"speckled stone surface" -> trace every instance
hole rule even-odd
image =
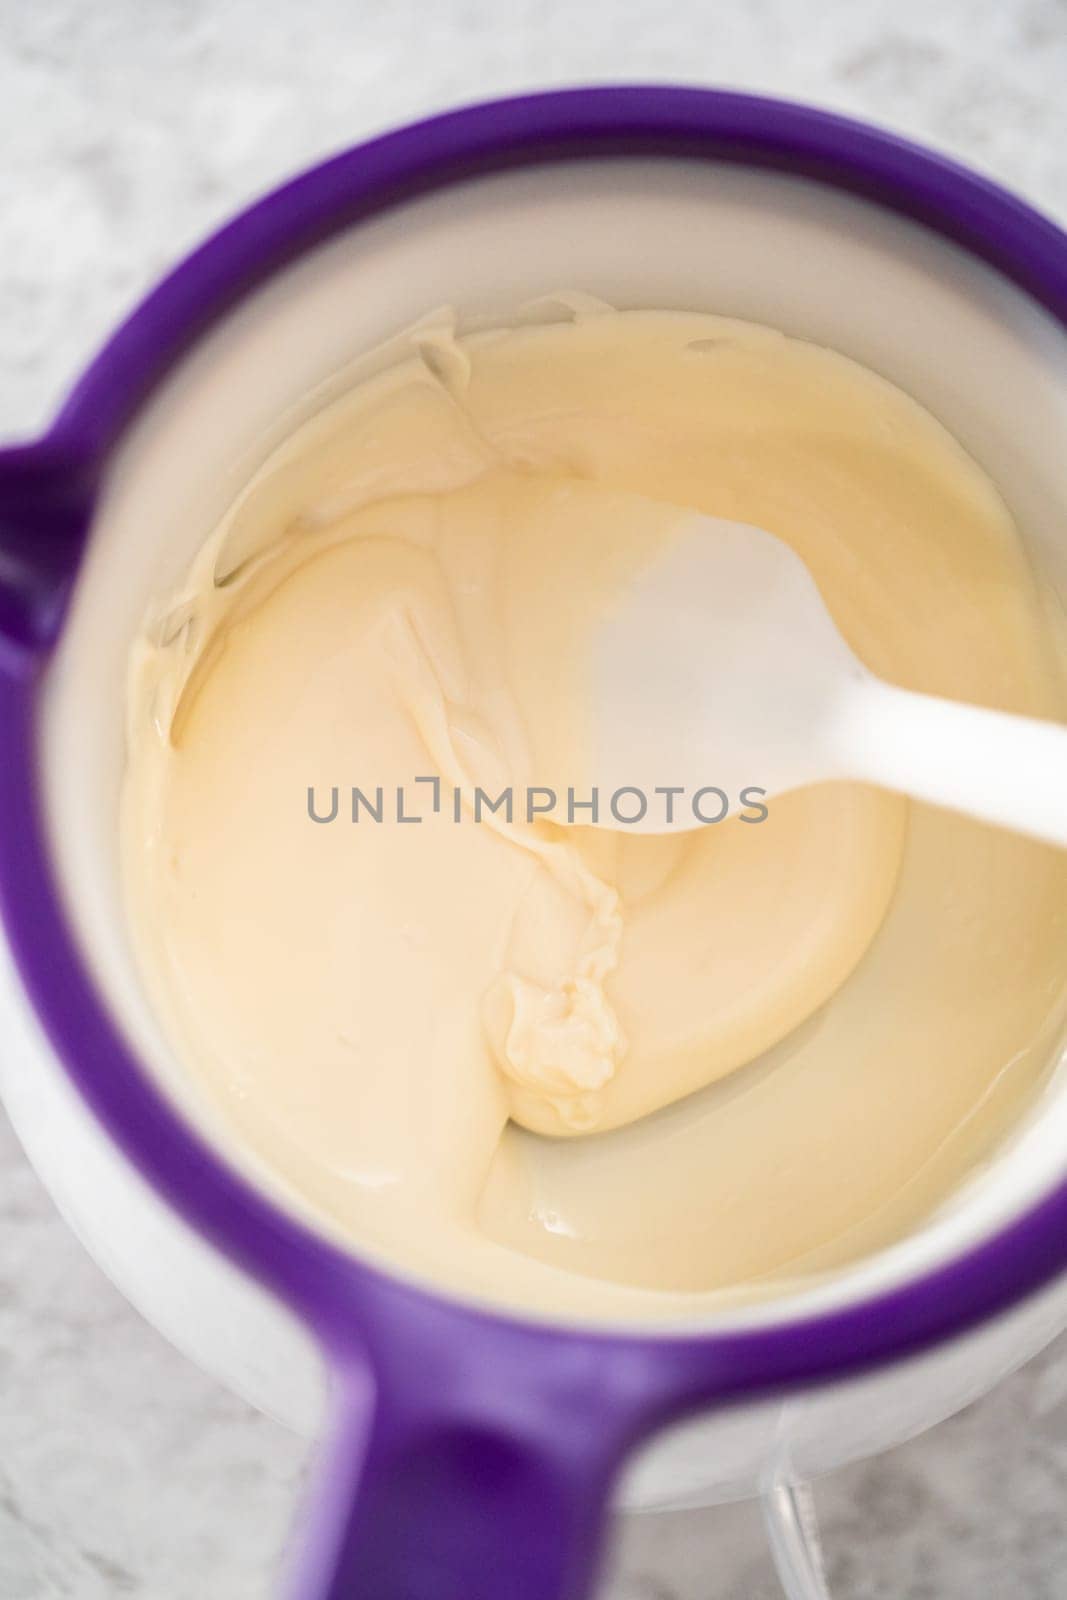
[[[954,152],[1067,218],[1067,3],[1063,0],[558,0],[102,0],[0,0],[0,435],[28,435],[43,422],[100,337],[159,272],[238,205],[323,154],[418,113],[509,89],[597,80],[688,80],[765,90],[858,113]],[[219,1389],[174,1352],[119,1297],[60,1222],[5,1125],[0,1127],[0,1600],[257,1600],[266,1596],[305,1463],[302,1444]],[[1060,1600],[1067,1592],[1067,1340],[966,1412],[912,1444],[818,1485],[817,1495],[836,1600]],[[778,1594],[755,1511],[744,1506],[629,1521],[617,1531],[604,1600],[773,1600]]]

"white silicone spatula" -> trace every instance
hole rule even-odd
[[[598,627],[592,646],[594,767],[600,787],[639,789],[651,802],[641,823],[624,823],[601,804],[600,825],[655,833],[700,825],[688,797],[705,786],[716,786],[733,798],[745,787],[760,787],[770,796],[830,778],[866,781],[1055,844],[1067,847],[1067,727],[894,688],[868,672],[842,639],[806,566],[781,540],[760,528],[682,512],[677,537],[629,589],[620,607]],[[687,791],[673,801],[670,824],[663,792],[674,785]],[[638,807],[636,797],[619,803],[624,816]]]

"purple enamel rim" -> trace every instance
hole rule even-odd
[[[85,969],[59,900],[43,833],[37,778],[35,700],[43,652],[28,651],[0,681],[0,907],[26,989],[70,1077],[115,1142],[196,1230],[290,1305],[314,1330],[339,1363],[366,1353],[379,1368],[399,1365],[403,1350],[456,1345],[517,1361],[530,1376],[555,1364],[616,1374],[610,1405],[626,1411],[632,1436],[690,1407],[827,1379],[907,1355],[965,1330],[1043,1286],[1067,1265],[1067,1181],[995,1237],[917,1280],[842,1310],[748,1331],[664,1335],[577,1330],[459,1303],[354,1259],[273,1205],[218,1157],[163,1098],[119,1036]],[[43,482],[87,508],[111,449],[173,363],[242,296],[316,243],[407,199],[477,175],[576,159],[646,156],[724,161],[818,180],[924,224],[998,270],[1067,327],[1067,239],[1052,223],[988,181],[885,133],[802,106],[707,90],[656,86],[582,89],[529,96],[453,112],[382,137],[329,160],[256,203],[183,262],[123,324],[77,384],[49,432],[39,442],[0,453],[0,487]]]

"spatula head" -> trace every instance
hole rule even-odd
[[[754,526],[681,511],[672,535],[593,630],[588,654],[592,770],[603,795],[626,787],[649,797],[648,814],[637,824],[620,824],[609,804],[600,808],[601,826],[626,826],[629,831],[662,831],[701,824],[688,797],[706,787],[721,789],[735,806],[743,789],[760,789],[768,795],[839,775],[823,734],[841,688],[865,673],[836,628],[809,569],[782,539]],[[654,791],[672,785],[685,789],[668,824],[664,802],[652,803]],[[701,808],[706,816],[717,804],[710,796]]]

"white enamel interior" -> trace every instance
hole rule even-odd
[[[274,443],[337,383],[347,364],[433,307],[451,302],[461,313],[505,319],[521,301],[557,288],[578,287],[621,305],[702,309],[765,322],[843,351],[902,385],[945,422],[1000,484],[1053,591],[1067,594],[1067,336],[1053,321],[1000,277],[926,231],[820,185],[726,166],[662,160],[571,164],[478,180],[414,202],[337,237],[259,292],[187,358],[131,431],[111,471],[65,633],[47,681],[42,724],[43,771],[50,830],[69,912],[99,985],[140,1056],[233,1160],[249,1165],[194,1096],[145,1004],[128,946],[117,879],[117,802],[123,755],[123,705],[127,648],[151,597],[177,579],[235,489]],[[798,1299],[731,1314],[730,1322],[761,1322],[852,1299],[909,1277],[974,1245],[1067,1175],[1067,1073],[1059,1071],[1036,1115],[985,1173],[916,1236]]]

